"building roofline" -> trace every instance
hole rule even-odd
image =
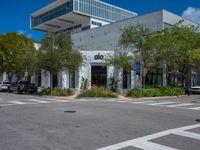
[[[48,10],[45,11],[46,8],[47,10],[50,6],[52,10],[53,9],[63,4],[68,1],[70,0],[57,0],[53,2],[42,8],[31,14],[31,16],[37,16],[46,12],[46,11],[50,11]],[[99,0],[93,0],[99,2],[106,5],[116,8],[117,8],[130,13],[134,15],[135,16],[139,15],[138,14],[129,10],[116,6],[105,2],[103,2]],[[57,4],[55,7],[54,5],[57,3]]]
[[[192,23],[193,24],[197,24],[195,25],[200,26],[200,24],[194,22],[184,18],[176,14],[164,9],[162,9],[160,10],[155,11],[148,13],[146,13],[142,15],[137,15],[139,16],[132,17],[118,21],[108,24],[105,25],[97,28],[94,28],[80,32],[76,33],[71,33],[74,34],[79,34],[80,33],[89,31],[94,30],[99,30],[97,29],[102,28],[113,25],[114,24],[121,23],[119,22],[127,21],[133,19],[135,19],[139,17],[142,17],[156,13],[160,13],[158,12],[162,13],[165,12],[169,13],[178,17],[180,17],[186,21],[188,21]]]

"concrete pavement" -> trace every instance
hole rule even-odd
[[[37,104],[17,104],[10,106],[2,106],[0,109],[0,150],[72,150],[92,150],[104,148],[131,140],[138,141],[139,138],[142,139],[156,134],[166,132],[170,133],[163,136],[146,140],[146,149],[150,149],[152,145],[161,145],[160,149],[163,148],[167,150],[167,148],[186,150],[199,150],[200,144],[198,139],[200,132],[199,124],[196,120],[200,119],[199,112],[198,110],[181,109],[173,107],[161,107],[156,105],[136,104],[128,102],[124,102],[120,101],[116,102],[111,100],[89,100],[85,99],[65,102],[51,98],[55,102],[43,103],[37,102]],[[5,103],[9,101],[15,101],[27,103],[30,99],[34,99],[38,101],[52,101],[47,97],[41,97],[26,95],[11,94],[5,93],[0,93],[0,106],[2,101]],[[186,136],[174,134],[176,132],[168,132],[169,131],[174,131],[174,129],[182,129],[182,127],[193,127],[187,130],[180,130],[183,132],[193,132],[188,135],[194,135],[198,138],[193,138]],[[132,144],[122,148],[119,150],[129,150],[139,149],[143,148]],[[191,99],[198,101],[199,97],[195,96]],[[183,107],[190,107],[188,106],[180,106]]]

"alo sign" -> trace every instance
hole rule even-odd
[[[97,55],[94,55],[94,60],[103,60],[104,58],[104,56],[102,54],[101,56],[99,52]]]

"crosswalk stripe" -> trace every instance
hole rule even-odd
[[[195,105],[192,103],[181,103],[183,104],[170,105],[166,106],[169,107],[177,107],[186,106]]]
[[[156,101],[138,101],[136,102],[131,102],[134,104],[143,104],[152,103]]]
[[[7,102],[15,104],[21,104],[19,105],[27,104],[25,102],[17,101],[7,101]]]
[[[191,108],[188,109],[195,110],[200,110],[200,107],[193,107]]]
[[[186,131],[181,131],[174,133],[174,134],[187,137],[195,139],[200,140],[200,134],[195,133]]]
[[[49,99],[45,99],[45,100],[54,101],[59,101],[59,99],[47,98]]]
[[[41,100],[33,99],[27,99],[30,101],[40,103],[49,103],[51,102]]]
[[[200,127],[200,124],[195,124],[193,125],[188,126],[172,129],[163,131],[149,135],[126,141],[112,145],[103,148],[95,149],[98,150],[118,150],[122,148],[127,148],[125,147],[131,146],[146,150],[177,150],[177,149],[158,144],[156,143],[150,142],[150,140],[162,137],[167,135],[174,134],[180,134],[181,136],[190,137],[194,139],[200,139],[199,134],[193,133],[191,133],[184,130],[188,130],[198,128]]]
[[[143,141],[139,142],[135,142],[132,144],[131,145],[138,148],[146,150],[179,150],[174,148],[173,148],[162,145],[155,143],[147,141]]]
[[[154,105],[152,106],[156,105],[154,106],[159,105],[174,104],[178,102],[176,102],[160,102],[156,103],[152,103],[148,105]]]

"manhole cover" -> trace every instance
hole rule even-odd
[[[68,111],[64,111],[64,113],[76,113],[76,111],[72,110],[66,110]]]
[[[195,121],[200,122],[200,119],[196,119]]]

